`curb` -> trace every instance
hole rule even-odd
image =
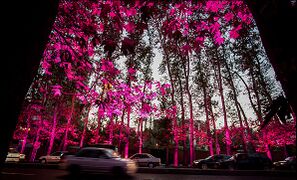
[[[178,174],[199,175],[212,175],[233,176],[261,176],[292,177],[296,177],[296,171],[274,170],[235,170],[215,169],[211,169],[205,170],[194,168],[171,168],[157,167],[153,168],[143,167],[139,167],[137,173],[163,174]],[[59,164],[50,164],[30,163],[5,163],[3,167],[10,168],[26,168],[47,169],[60,169]]]

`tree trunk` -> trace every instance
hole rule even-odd
[[[113,113],[110,118],[110,122],[109,137],[109,141],[108,139],[109,144],[112,144],[113,142],[113,138],[114,124],[114,118]]]
[[[201,62],[199,60],[198,64],[200,73],[201,71],[200,78],[200,83],[202,83],[203,97],[204,103],[204,107],[206,120],[207,136],[209,149],[210,155],[214,155],[213,146],[213,140],[211,134],[210,128],[210,124],[209,111],[208,106],[207,89],[207,85],[205,77],[204,78],[201,66]]]
[[[185,82],[185,86],[186,92],[188,96],[189,100],[189,105],[190,119],[189,132],[190,156],[190,163],[192,164],[194,160],[195,156],[194,158],[194,122],[193,111],[192,96],[189,87],[189,78],[190,66],[190,62],[189,55],[187,55],[186,58],[186,65],[183,64],[184,70]]]
[[[41,143],[39,141],[40,136],[40,132],[42,128],[42,127],[43,126],[39,125],[36,135],[36,138],[33,144],[33,148],[31,153],[30,160],[28,161],[33,162],[35,161],[36,154],[39,148]]]
[[[261,104],[260,99],[259,93],[258,93],[256,80],[255,80],[253,68],[250,68],[250,75],[252,79],[252,83],[254,91],[255,97],[256,97],[257,107],[258,120],[261,122],[259,123],[263,123],[262,112]],[[265,143],[264,143],[265,145],[267,157],[270,157],[268,158],[272,159],[270,150],[267,137],[267,132],[264,128],[262,135],[263,135],[263,139]]]
[[[184,97],[182,82],[180,77],[178,74],[177,78],[178,77],[180,92],[180,100],[181,112],[181,116],[182,130],[183,134],[185,137],[185,139],[183,141],[183,149],[184,163],[183,161],[185,167],[186,166],[188,165],[188,151],[186,141],[187,143],[187,134],[185,126],[185,113],[184,102],[183,95]]]
[[[29,105],[28,109],[29,107],[29,112],[27,120],[27,124],[25,130],[25,135],[23,139],[22,145],[20,153],[22,153],[23,155],[26,146],[28,135],[28,134],[30,130],[31,116],[31,110]]]
[[[53,124],[51,133],[50,142],[47,153],[47,155],[50,155],[51,154],[55,139],[56,131],[57,120],[58,112],[58,106],[56,103],[53,116]]]
[[[121,125],[119,135],[118,146],[118,150],[122,155],[122,150],[121,146],[122,142],[123,134],[122,130],[123,132],[124,122],[125,112],[125,108],[123,108],[121,119]]]
[[[142,126],[143,119],[141,118],[140,117],[139,124],[139,149],[138,153],[142,153],[143,140],[142,135],[143,137],[142,133],[143,127],[142,128],[143,124]]]
[[[90,105],[87,109],[87,113],[85,118],[84,119],[84,126],[80,141],[80,145],[79,145],[81,149],[83,147],[84,143],[84,141],[86,133],[87,125],[88,125],[89,113],[91,109],[91,107]]]
[[[239,104],[237,97],[238,97],[236,90],[236,88],[233,81],[233,77],[230,71],[228,63],[225,60],[225,65],[228,75],[228,81],[230,85],[232,92],[234,102],[238,118],[240,126],[241,132],[241,136],[243,144],[243,148],[245,152],[247,151],[246,138],[244,131],[243,121],[241,116],[241,112],[238,104]]]
[[[75,96],[76,98],[75,94],[72,95],[71,104],[71,110],[69,115],[68,115],[66,127],[64,138],[63,142],[64,140],[64,142],[62,150],[65,151],[67,147],[68,141],[68,136],[69,128],[71,125],[71,121],[73,114],[74,108]]]
[[[98,144],[99,142],[100,137],[101,123],[101,114],[102,116],[101,112],[100,107],[101,109],[100,105],[99,105],[97,113],[97,129],[94,136],[95,136],[95,144]]]
[[[205,86],[201,87],[203,88],[204,106],[206,119],[206,123],[207,133],[208,143],[210,155],[214,155],[213,146],[213,141],[211,136],[210,127],[210,122],[208,106],[207,103],[208,105],[207,99],[206,88]]]
[[[129,137],[130,129],[129,131],[130,125],[130,117],[131,109],[130,105],[128,105],[127,114],[127,125],[128,133],[126,138],[127,138],[125,146],[125,158],[128,158],[129,156]]]
[[[213,124],[215,136],[216,153],[216,154],[220,154],[220,146],[218,138],[218,133],[216,127],[215,119],[214,114],[212,108],[211,102],[211,98],[209,94],[208,99],[208,108],[210,112],[211,118]]]
[[[175,92],[174,81],[172,77],[172,73],[171,68],[169,62],[169,58],[167,52],[165,52],[166,57],[166,65],[168,73],[170,79],[171,89],[171,98],[172,108],[175,108],[176,104],[175,97]],[[177,119],[176,114],[174,114],[173,121],[173,130],[175,147],[174,150],[174,166],[178,166],[178,140],[179,140],[177,132]]]
[[[217,79],[219,88],[220,95],[223,112],[224,120],[225,139],[227,140],[225,142],[226,146],[226,154],[229,155],[231,154],[231,145],[232,141],[231,140],[229,126],[228,128],[227,116],[225,104],[224,95],[222,84],[221,70],[221,66],[219,61],[217,62],[218,72],[217,70],[218,75]],[[214,71],[216,71],[215,68]]]

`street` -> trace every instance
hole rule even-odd
[[[92,180],[97,179],[106,179],[111,180],[116,179],[139,180],[197,180],[195,179],[204,180],[252,180],[250,179],[257,180],[291,180],[295,179],[295,176],[285,176],[287,177],[279,176],[260,176],[262,175],[252,176],[228,175],[226,172],[226,175],[201,175],[179,174],[158,174],[142,173],[138,173],[133,177],[115,177],[104,175],[81,175],[81,177],[69,177],[66,171],[55,169],[47,169],[25,168],[10,167],[8,168],[4,168],[1,172],[0,179],[3,180],[60,180],[81,179],[85,180],[92,179]]]

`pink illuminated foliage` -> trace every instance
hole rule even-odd
[[[167,83],[155,82],[144,66],[151,66],[145,60],[152,58],[152,49],[163,40],[155,40],[157,35],[152,31],[158,31],[164,38],[169,52],[174,52],[180,56],[187,57],[199,52],[210,40],[218,48],[223,46],[227,39],[236,39],[240,37],[242,28],[252,22],[251,15],[241,1],[147,1],[137,0],[133,1],[107,0],[83,0],[77,1],[61,0],[58,14],[51,33],[49,41],[44,52],[39,72],[40,78],[36,78],[31,90],[27,106],[20,116],[18,124],[13,138],[33,143],[32,162],[40,149],[49,154],[55,150],[60,150],[70,145],[91,144],[107,142],[121,146],[121,153],[128,157],[130,148],[137,148],[141,149],[145,141],[151,138],[147,132],[142,134],[143,123],[151,117],[157,118],[167,131],[158,133],[159,140],[165,136],[166,142],[161,141],[162,145],[170,146],[169,139],[173,139],[177,143],[187,139],[187,134],[184,134],[185,130],[191,128],[189,124],[182,126],[174,122],[180,113],[179,107],[170,102],[171,85]],[[295,134],[291,131],[283,133],[283,128],[276,128],[278,131],[268,131],[268,137],[271,145],[282,145],[294,142],[289,139]],[[198,140],[198,146],[206,146],[208,137],[205,129],[196,129],[194,133]],[[121,57],[127,58],[126,71],[119,67],[119,61]],[[236,137],[239,130],[235,128],[231,130],[231,137]],[[130,127],[130,123],[136,123],[139,127],[138,131]],[[260,135],[257,138],[260,142],[264,140]],[[133,114],[135,122],[129,121]],[[36,99],[38,108],[34,109]],[[161,104],[154,104],[157,99]],[[271,128],[278,126],[272,123]]]

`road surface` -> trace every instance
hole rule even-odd
[[[136,173],[135,177],[129,178],[121,177],[117,178],[110,176],[104,175],[106,176],[100,175],[82,175],[82,177],[69,177],[67,172],[62,170],[54,169],[45,169],[23,168],[13,168],[9,167],[11,168],[6,168],[2,169],[0,177],[1,180],[70,180],[77,179],[88,180],[103,179],[111,180],[115,179],[128,180],[219,180],[277,180],[295,180],[295,176],[288,176],[284,177],[280,176],[256,176],[224,175],[198,175],[176,174],[164,174]]]

